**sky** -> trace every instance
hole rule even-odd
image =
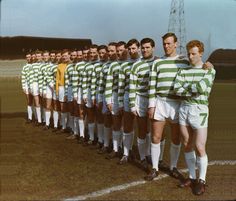
[[[1,0],[1,11],[0,32],[1,36],[37,36],[67,38],[87,38],[92,39],[92,42],[98,44],[106,44],[112,41],[118,41],[122,40],[127,41],[132,38],[136,38],[140,40],[145,37],[150,37],[154,39],[156,43],[156,54],[160,57],[163,53],[161,36],[165,34],[168,30],[169,16],[170,14],[171,0],[49,0]],[[217,48],[232,49],[236,49],[236,0],[184,0],[186,36],[186,41],[197,39],[205,42],[205,54],[208,55]]]

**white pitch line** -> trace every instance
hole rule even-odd
[[[85,200],[89,198],[93,198],[105,195],[117,191],[124,190],[131,187],[136,186],[147,183],[151,183],[149,182],[144,180],[140,180],[138,181],[137,181],[120,185],[108,188],[93,192],[84,195],[76,196],[78,197],[64,199],[63,201],[76,201]],[[208,166],[217,165],[236,165],[236,160],[230,161],[231,160],[227,160],[225,161],[210,161],[208,164]],[[165,174],[161,174],[156,178],[154,179],[155,181],[163,179],[169,176],[170,175]],[[184,173],[188,172],[188,169],[181,169],[180,172]]]

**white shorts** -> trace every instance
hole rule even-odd
[[[146,117],[147,115],[148,105],[149,101],[148,103],[148,98],[143,96],[137,95],[136,94],[135,107],[139,117]]]
[[[129,104],[129,93],[127,92],[125,92],[124,97],[124,111],[127,112],[131,112],[131,110]]]
[[[39,89],[37,81],[36,83],[35,81],[32,85],[32,87],[31,92],[33,96],[38,96],[39,94]]]
[[[30,93],[30,91],[27,87],[25,90],[24,88],[24,93],[27,95],[31,94]]]
[[[30,88],[29,90],[28,84],[25,84],[25,89],[23,89],[25,94],[28,95],[30,92]]]
[[[60,102],[65,102],[64,97],[65,99],[65,90],[64,86],[59,86],[59,90],[58,97]]]
[[[47,86],[46,89],[46,98],[48,99],[52,99],[53,95],[53,91],[51,87]]]
[[[209,110],[207,105],[190,104],[182,103],[179,110],[179,124],[182,125],[187,126],[191,126],[191,128],[196,129],[204,128],[208,127],[208,122]]]
[[[118,97],[118,93],[114,92],[112,94],[112,112],[111,110],[112,115],[117,115],[119,111],[119,106]]]
[[[77,104],[82,104],[83,96],[82,92],[82,88],[78,88],[77,97],[78,97],[77,100]]]
[[[167,119],[168,120],[173,123],[177,123],[179,122],[178,119],[179,112],[180,102],[179,100],[172,99],[164,97],[157,96],[156,100],[156,104],[155,108],[154,117],[155,120],[164,121]]]
[[[91,97],[91,90],[90,89],[86,90],[88,91],[87,94],[87,100],[86,107],[91,108],[93,107],[93,103]]]
[[[73,100],[72,86],[68,86],[67,96],[67,100],[68,102],[72,102]]]

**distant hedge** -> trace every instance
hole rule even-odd
[[[36,37],[19,36],[15,37],[0,37],[0,59],[17,59],[24,58],[24,56],[26,52],[38,49],[43,50],[56,50],[65,49],[83,48],[92,44],[92,40],[90,39],[78,39],[52,38]]]

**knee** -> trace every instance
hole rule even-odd
[[[152,142],[156,144],[160,143],[161,139],[161,137],[157,135],[152,135]]]
[[[196,144],[196,147],[197,155],[202,156],[204,156],[206,154],[205,147],[203,144]]]

